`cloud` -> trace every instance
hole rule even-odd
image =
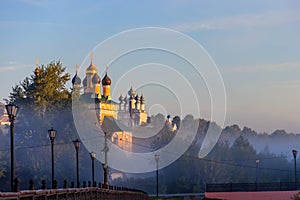
[[[19,69],[32,67],[34,65],[22,64],[18,64],[14,61],[10,61],[9,60],[8,65],[1,67],[0,66],[0,71],[1,73],[10,71],[14,71]]]
[[[300,22],[300,15],[297,15],[291,11],[287,12],[272,12],[253,14],[247,14],[217,19],[199,22],[188,23],[184,23],[176,25],[172,28],[176,30],[185,32],[191,31],[212,30],[226,30],[240,28],[245,28],[263,26],[273,26],[285,24],[295,22]]]
[[[226,68],[226,71],[236,73],[240,73],[257,72],[276,71],[281,71],[289,69],[300,69],[300,61],[295,61],[297,62],[291,62],[279,63],[262,65],[246,66],[232,67]]]
[[[16,67],[14,66],[10,66],[6,67],[2,67],[0,68],[0,72],[12,71],[16,70]]]
[[[13,65],[17,63],[14,61],[9,61],[8,63],[9,65]]]

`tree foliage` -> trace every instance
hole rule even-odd
[[[29,77],[27,77],[21,82],[19,84],[12,88],[12,91],[9,97],[9,101],[14,103],[18,105],[26,106],[26,107],[34,110],[37,115],[42,116],[49,112],[50,113],[63,107],[70,98],[70,93],[65,86],[67,81],[70,79],[70,75],[64,71],[67,69],[61,65],[63,64],[60,61],[56,62],[54,61],[47,65],[43,65],[37,69],[37,71]]]

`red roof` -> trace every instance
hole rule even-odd
[[[206,192],[205,195],[206,198],[211,198],[231,200],[242,200],[240,199],[247,200],[272,200],[291,200],[291,197],[300,192],[300,191],[271,191],[267,192]]]

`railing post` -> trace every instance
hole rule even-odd
[[[33,179],[30,179],[29,184],[29,190],[34,190],[34,183]]]
[[[53,187],[51,188],[56,189],[58,188],[57,180],[54,180],[53,183]]]
[[[71,183],[71,188],[74,188],[75,186],[75,184],[73,180]]]
[[[69,187],[68,186],[67,180],[64,180],[63,188],[65,189]]]
[[[45,190],[46,188],[46,181],[44,180],[42,180],[42,189]]]
[[[14,192],[19,192],[19,180],[16,178],[14,178]]]
[[[83,188],[86,188],[86,181],[83,181]]]

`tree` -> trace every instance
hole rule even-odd
[[[16,177],[20,177],[21,185],[28,185],[27,181],[32,178],[39,183],[43,179],[49,177],[50,167],[48,158],[50,158],[50,143],[47,132],[52,126],[57,130],[56,144],[55,149],[55,160],[72,160],[70,155],[66,156],[65,148],[69,149],[73,148],[72,141],[76,133],[71,110],[71,93],[66,87],[66,82],[70,79],[70,75],[65,72],[66,68],[62,66],[60,61],[54,61],[46,65],[37,66],[33,74],[27,77],[13,88],[8,101],[14,103],[20,107],[15,125],[16,167]]]
[[[56,62],[54,61],[47,65],[48,66],[42,65],[41,67],[37,67],[34,74],[29,77],[26,77],[20,84],[15,86],[10,94],[9,99],[10,102],[13,102],[18,105],[25,105],[29,107],[35,111],[39,116],[43,116],[47,113],[62,107],[65,106],[66,101],[70,99],[71,93],[66,89],[65,85],[68,80],[70,80],[70,75],[67,73],[65,73],[66,68],[62,66],[62,64],[60,61]]]

